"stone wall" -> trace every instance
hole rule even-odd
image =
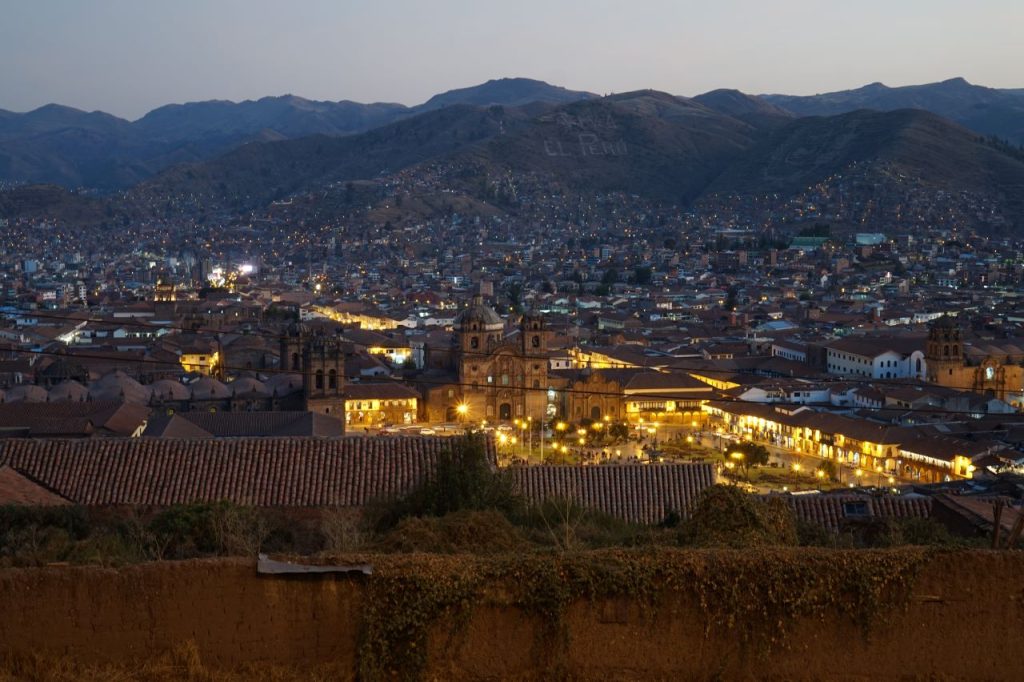
[[[648,604],[628,595],[577,600],[566,608],[557,629],[541,613],[525,610],[502,598],[507,589],[497,584],[462,617],[443,619],[430,626],[424,675],[429,679],[515,678],[540,680],[560,675],[578,679],[734,679],[738,678],[813,679],[1024,679],[1024,659],[1016,649],[1024,639],[1024,552],[962,552],[928,554],[913,582],[909,599],[879,617],[869,632],[838,608],[785,622],[785,637],[741,643],[741,627],[709,627],[705,598],[677,585]],[[131,666],[158,657],[187,642],[193,643],[206,667],[229,672],[251,664],[286,667],[302,680],[302,671],[325,665],[355,678],[359,669],[360,627],[370,577],[259,577],[251,560],[205,560],[155,563],[117,569],[71,566],[0,570],[0,656],[50,658],[81,663]],[[411,572],[422,561],[425,573],[459,570],[460,557],[384,557],[370,559],[381,569],[395,561]],[[802,554],[793,551],[788,564],[799,566]],[[729,561],[729,553],[718,553],[713,562]]]

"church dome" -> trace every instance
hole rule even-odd
[[[83,402],[87,400],[88,396],[88,389],[77,381],[69,380],[61,383],[53,387],[48,394],[50,402]]]
[[[155,401],[188,401],[191,397],[191,392],[188,387],[178,381],[167,379],[157,381],[150,385],[152,392],[152,396]]]
[[[270,393],[267,388],[262,382],[250,377],[243,377],[230,382],[227,386],[232,392],[234,398],[262,398],[269,397]]]
[[[17,402],[42,403],[48,401],[48,394],[46,390],[40,386],[29,384],[22,384],[7,390],[5,397],[6,402],[10,403]]]
[[[221,400],[231,398],[232,392],[224,383],[210,377],[203,377],[191,384],[191,392],[193,400]]]
[[[150,389],[144,386],[123,372],[118,370],[104,376],[89,386],[89,398],[93,400],[122,400],[126,402],[142,405],[149,404],[151,393]]]
[[[455,318],[455,324],[463,328],[473,328],[474,323],[480,330],[491,331],[504,329],[504,322],[494,309],[484,303],[482,296],[475,296],[471,304]]]

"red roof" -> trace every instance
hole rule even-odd
[[[201,501],[226,500],[256,506],[308,507],[321,506],[362,506],[375,499],[399,496],[413,490],[432,471],[439,454],[450,446],[449,439],[438,437],[351,437],[335,438],[137,439],[99,439],[77,440],[11,439],[0,442],[0,464],[14,467],[77,504],[90,505],[166,506]]]
[[[568,497],[584,507],[597,510],[633,523],[655,524],[664,520],[668,512],[675,511],[685,517],[703,490],[715,484],[715,473],[712,465],[707,463],[683,463],[677,464],[599,466],[546,466],[513,468],[512,474],[523,494],[536,503],[552,497]]]
[[[837,495],[801,495],[784,497],[798,519],[814,523],[834,532],[838,532],[842,521],[847,517],[906,518],[927,518],[931,516],[932,498],[920,497],[907,497],[891,495],[877,496]],[[858,513],[862,504],[864,513]]]
[[[68,500],[34,481],[20,472],[8,466],[0,466],[0,506],[7,505],[42,506],[59,506],[71,504]]]

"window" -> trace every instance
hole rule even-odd
[[[535,348],[539,348],[540,346],[540,338],[538,335],[534,335],[531,340],[531,345]]]
[[[842,504],[843,512],[845,516],[854,516],[861,517],[870,515],[867,501],[849,501]]]
[[[328,387],[331,389],[337,389],[338,385],[337,378],[337,371],[333,368],[329,370],[328,377]]]
[[[540,388],[540,384],[539,380],[535,379],[534,379],[532,383],[533,388]]]
[[[509,383],[509,377],[506,373],[501,376],[501,381],[502,385],[506,385],[506,387]]]
[[[475,336],[473,336],[470,340],[470,348],[475,349],[479,348],[479,338]]]
[[[291,368],[293,370],[299,370],[300,365],[299,358],[299,353],[293,353],[291,363],[292,361]]]
[[[315,388],[322,390],[324,387],[324,373],[322,369],[317,369],[315,377]]]

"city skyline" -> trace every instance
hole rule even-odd
[[[1024,8],[1004,0],[983,1],[966,14],[957,3],[904,2],[898,7],[875,2],[853,8],[826,7],[796,0],[766,10],[734,2],[720,4],[649,2],[627,9],[611,3],[519,3],[513,8],[484,8],[457,1],[424,8],[403,0],[384,7],[361,3],[306,2],[296,12],[268,3],[178,3],[172,8],[141,6],[119,0],[108,0],[85,7],[73,3],[15,4],[0,34],[0,58],[11,67],[0,73],[1,108],[21,113],[52,102],[134,119],[163,104],[214,99],[245,100],[291,93],[308,99],[417,104],[437,93],[504,77],[525,77],[599,94],[651,88],[688,96],[725,86],[753,94],[812,94],[858,87],[875,81],[894,86],[942,81],[957,76],[988,87],[1024,87],[1013,67],[1024,60],[1024,49],[1012,33],[1024,18]]]

